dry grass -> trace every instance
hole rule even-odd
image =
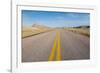
[[[34,27],[36,28],[32,27],[23,27],[22,30],[22,38],[23,38],[31,36],[45,32],[49,31],[51,29],[43,28],[38,28]]]
[[[91,29],[87,28],[68,28],[67,30],[77,33],[90,37],[90,31],[89,30]]]

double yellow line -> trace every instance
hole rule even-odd
[[[56,61],[62,60],[61,59],[61,52],[60,39],[60,32],[57,32],[56,37],[54,41],[53,48],[52,46],[51,52],[49,57],[49,61],[51,61],[55,58],[54,57],[56,51]]]

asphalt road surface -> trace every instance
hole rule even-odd
[[[86,37],[86,36],[75,33],[69,31],[61,30],[54,30],[56,31],[52,31],[43,33],[33,36],[22,39],[22,62],[34,62],[49,61],[53,61],[68,60],[78,60],[89,59],[90,57],[90,41],[89,37]]]

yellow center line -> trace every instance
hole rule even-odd
[[[61,48],[60,43],[60,32],[57,32],[56,37],[54,41],[53,48],[52,46],[51,52],[49,57],[49,61],[52,61],[54,58],[55,51],[57,51],[56,54],[56,61],[62,60],[61,59],[61,52],[60,54],[61,50],[60,46]]]
[[[52,46],[51,52],[49,57],[49,61],[52,61],[54,57],[55,49],[56,51],[56,47],[57,43],[56,45],[57,37],[57,35],[54,41],[53,48]]]

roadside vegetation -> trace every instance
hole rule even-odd
[[[22,28],[22,38],[24,38],[36,35],[42,33],[52,30],[50,29],[45,27],[37,26],[25,26],[23,27]]]
[[[86,26],[88,27],[77,27],[69,28],[65,28],[66,30],[80,34],[84,35],[88,37],[90,37],[90,27]]]

